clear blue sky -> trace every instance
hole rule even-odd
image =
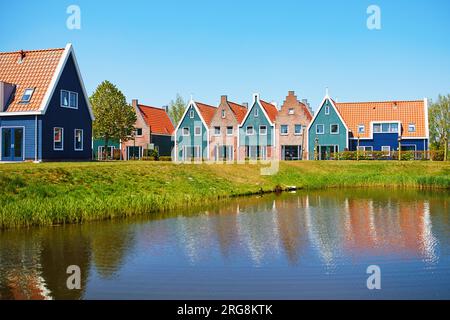
[[[187,100],[192,93],[196,100],[216,105],[221,94],[227,94],[232,101],[241,102],[251,100],[252,92],[260,92],[263,99],[281,103],[288,90],[295,90],[300,98],[308,98],[315,110],[328,86],[331,95],[341,101],[357,101],[362,100],[436,98],[439,93],[450,93],[450,1],[379,0],[293,1],[176,1],[86,1],[82,0],[62,1],[10,1],[0,12],[0,51],[62,47],[69,42],[73,43],[89,95],[102,80],[110,80],[122,90],[128,99],[137,98],[143,103],[158,106],[166,104],[179,93]],[[81,8],[81,30],[66,29],[67,7],[75,3]],[[381,8],[381,30],[367,30],[367,6],[375,4]]]

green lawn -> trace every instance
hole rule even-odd
[[[139,162],[71,163],[41,163],[0,164],[0,228],[82,222],[86,220],[107,219],[122,216],[145,214],[210,203],[219,199],[273,190],[278,187],[295,186],[303,188],[350,187],[401,187],[450,189],[450,163],[422,161],[409,162],[387,161],[327,161],[281,162],[278,173],[271,176],[265,176],[260,173],[261,165],[226,165],[222,164],[180,165],[164,162]]]

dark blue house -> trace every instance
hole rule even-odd
[[[77,62],[72,45],[68,44],[65,48],[41,50],[10,52],[0,53],[0,161],[50,161],[73,160],[90,160],[92,155],[92,122],[94,118]]]

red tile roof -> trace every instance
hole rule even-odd
[[[358,125],[365,125],[365,133],[360,134],[360,138],[367,138],[371,136],[370,129],[371,131],[370,123],[377,121],[400,121],[402,126],[402,136],[407,137],[425,137],[427,133],[426,130],[426,110],[423,100],[416,100],[412,101],[393,101],[371,102],[333,102],[350,130],[356,137],[358,130]],[[408,125],[413,122],[416,127],[416,132],[408,132]]]
[[[265,102],[266,101],[260,100],[262,106],[266,112],[269,118],[272,123],[275,121],[278,111],[278,110],[273,104]]]
[[[13,52],[0,52],[0,81],[16,85],[15,96],[5,112],[17,112],[38,111],[40,108],[46,93],[49,87],[58,65],[64,52],[64,48],[28,51],[23,51],[24,57],[20,64],[19,61],[21,55],[21,51]],[[26,88],[35,88],[32,96],[30,102],[26,103],[20,103],[22,96]]]
[[[150,128],[152,133],[155,134],[171,135],[174,131],[174,127],[167,113],[164,109],[156,107],[148,106],[139,104],[138,106],[141,113],[146,123]]]
[[[228,101],[228,103],[231,109],[235,115],[237,120],[239,124],[242,123],[243,120],[247,112],[247,108],[242,105],[232,102]]]
[[[195,102],[207,126],[209,126],[215,113],[217,109],[218,108],[209,105],[198,102]]]

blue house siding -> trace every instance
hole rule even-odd
[[[273,146],[274,128],[266,117],[262,109],[262,107],[256,100],[250,109],[248,116],[239,128],[239,147],[248,146]],[[259,135],[259,129],[261,125],[266,126],[267,130],[267,135]],[[246,128],[249,126],[253,126],[254,131],[254,135],[246,135]],[[255,116],[255,111],[257,108],[258,116]]]
[[[200,147],[203,160],[204,159],[208,159],[208,132],[206,127],[200,117],[195,107],[191,104],[189,107],[176,132],[176,136],[177,152],[176,156],[178,161],[184,160],[182,152],[184,146],[191,147]],[[201,136],[194,136],[194,128],[197,126],[201,126],[202,130]],[[189,136],[183,136],[182,134],[183,128],[189,128]],[[194,111],[194,117],[190,119],[190,114],[191,110]]]
[[[24,127],[24,144],[23,148],[24,156],[24,160],[35,160],[36,156],[36,139],[38,144],[37,153],[37,160],[40,160],[42,156],[42,147],[40,138],[42,131],[42,123],[41,116],[37,116],[37,132],[38,136],[37,139],[35,138],[36,128],[36,116],[15,116],[11,117],[10,116],[6,117],[0,117],[0,127]],[[2,146],[3,148],[3,141],[1,141]]]
[[[373,151],[381,151],[383,146],[389,146],[391,151],[397,151],[399,146],[398,137],[399,137],[397,133],[373,133],[373,139],[359,139],[359,146],[367,146],[372,147]],[[423,151],[428,150],[428,139],[401,139],[401,145],[406,146],[415,146],[416,151]],[[350,151],[357,151],[358,139],[350,139]]]
[[[85,99],[81,85],[72,56],[71,55],[68,59],[52,97],[46,113],[43,117],[42,138],[42,156],[43,160],[90,160],[92,156],[92,121],[90,116],[87,102]],[[61,90],[68,90],[78,93],[78,109],[65,108],[60,106],[60,95]],[[62,151],[53,151],[53,133],[54,127],[64,127],[63,140],[64,147]],[[83,151],[75,151],[75,129],[83,129]]]

